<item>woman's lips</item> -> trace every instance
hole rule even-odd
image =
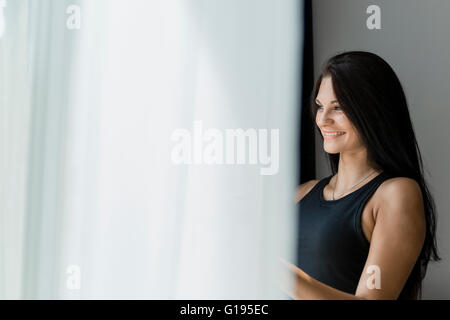
[[[336,139],[344,135],[345,133],[346,132],[330,131],[323,131],[322,134],[324,138],[325,139],[329,140]]]

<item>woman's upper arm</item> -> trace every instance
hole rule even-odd
[[[297,203],[312,189],[319,180],[311,180],[309,181],[304,183],[298,186],[296,190],[295,197],[295,202]]]
[[[397,299],[413,268],[420,254],[426,234],[426,223],[424,211],[422,194],[419,185],[415,180],[401,177],[390,179],[378,188],[383,188],[380,197],[375,225],[372,236],[369,253],[355,295],[367,299]],[[377,279],[380,286],[377,289]]]

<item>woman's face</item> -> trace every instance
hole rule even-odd
[[[341,109],[334,93],[331,77],[327,76],[322,79],[318,94],[316,98],[316,104],[319,106],[316,114],[316,123],[322,134],[324,139],[324,149],[327,153],[334,154],[346,151],[356,151],[364,147],[364,146],[356,129]]]

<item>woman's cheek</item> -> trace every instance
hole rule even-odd
[[[346,114],[338,114],[337,116],[336,114],[336,119],[340,121],[343,121],[348,122],[348,118],[344,115]]]

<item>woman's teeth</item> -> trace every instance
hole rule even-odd
[[[335,132],[333,133],[324,133],[324,135],[329,136],[339,136],[344,134],[344,132]]]

